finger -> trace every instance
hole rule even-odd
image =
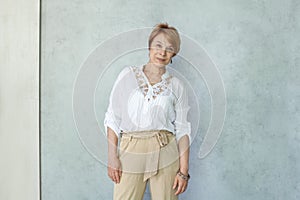
[[[108,174],[112,181],[115,182],[116,182],[115,170],[111,169],[110,169]]]
[[[113,175],[111,171],[109,169],[108,174],[109,178],[111,178],[112,180],[113,176]]]
[[[182,185],[180,193],[182,193],[186,190],[187,186],[187,183],[183,183],[183,185]]]
[[[112,172],[110,172],[110,175],[109,175],[112,180],[114,179],[114,173]]]
[[[176,195],[177,195],[181,193],[182,187],[181,183],[179,181],[177,190],[175,194]]]
[[[176,176],[175,178],[173,186],[173,190],[174,189],[176,188],[178,184],[178,180]]]
[[[108,172],[108,176],[112,179],[114,178],[114,170],[112,169],[111,168]]]
[[[122,174],[122,171],[120,170],[118,170],[118,174],[119,182],[117,183],[120,183]]]
[[[181,191],[181,187],[178,187],[176,193],[175,191],[175,195],[179,195]]]
[[[117,182],[117,178],[114,174],[112,177],[112,181],[115,182]]]
[[[114,183],[118,183],[117,178],[116,176],[113,176],[112,180]]]
[[[114,179],[117,184],[118,182],[119,184],[120,180],[119,172],[117,171],[114,172],[114,178],[116,179]]]
[[[183,193],[186,189],[185,185],[184,187],[183,185],[181,192],[179,193]]]
[[[113,175],[110,174],[109,177],[112,181],[114,179]]]
[[[177,190],[175,194],[176,195],[178,195],[182,193],[186,190],[187,184],[185,181],[179,181]]]
[[[119,177],[123,176],[122,175],[122,170],[120,169],[119,168],[118,173]]]

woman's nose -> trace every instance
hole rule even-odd
[[[163,47],[160,51],[161,55],[165,55],[166,53],[166,49],[164,48]]]

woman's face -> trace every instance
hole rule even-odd
[[[154,38],[151,44],[149,52],[150,54],[150,63],[154,64],[161,67],[166,66],[170,61],[174,54],[174,48],[170,42],[167,39],[163,33],[160,33]]]

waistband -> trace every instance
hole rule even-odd
[[[162,147],[166,146],[169,142],[169,140],[168,136],[173,136],[175,135],[171,132],[167,130],[147,130],[143,131],[135,131],[125,132],[121,132],[121,137],[129,137],[130,139],[135,138],[142,139],[146,139],[154,137],[157,137],[157,139],[159,143],[160,146]]]
[[[174,135],[173,133],[167,130],[144,130],[142,131],[121,131],[121,136],[126,135],[130,135],[137,138],[146,138],[155,136],[157,134],[165,134]]]

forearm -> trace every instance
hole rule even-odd
[[[178,142],[179,155],[180,155],[179,159],[180,165],[180,171],[185,174],[188,174],[189,166],[189,150],[190,152],[189,145],[189,137],[186,135],[181,138],[180,139]]]
[[[121,168],[121,164],[118,158],[118,152],[117,148],[118,142],[118,138],[114,131],[112,129],[108,128],[107,127],[107,131],[108,149],[108,176],[116,183],[120,183],[121,174],[122,174]]]
[[[118,152],[117,148],[118,142],[118,138],[114,131],[110,128],[108,126],[107,130],[107,134],[108,146],[108,158],[114,158],[118,157]]]

